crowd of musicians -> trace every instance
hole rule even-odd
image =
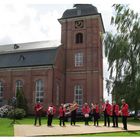
[[[99,126],[99,122],[101,113],[103,113],[104,117],[104,126],[110,127],[110,123],[112,120],[112,127],[119,127],[118,124],[118,117],[121,116],[122,116],[123,129],[126,130],[127,130],[127,125],[128,109],[128,105],[125,101],[125,99],[122,99],[121,102],[122,102],[122,106],[120,108],[119,106],[114,100],[112,104],[109,103],[109,100],[105,101],[102,105],[101,109],[99,109],[99,105],[97,103],[93,103],[90,105],[87,104],[89,103],[84,103],[83,107],[82,108],[82,113],[85,123],[85,125],[89,125],[89,118],[92,117],[94,118],[94,122],[93,125],[95,126]],[[71,125],[75,125],[76,123],[76,117],[78,108],[78,104],[75,102],[71,103],[73,104],[69,104],[69,106],[66,106],[66,104],[61,104],[58,111],[59,113],[59,118],[60,122],[59,123],[60,126],[65,126],[65,122],[67,114],[70,114],[71,118]],[[51,104],[46,110],[46,113],[48,118],[47,122],[47,126],[52,126],[53,115],[54,116],[56,112],[56,107]],[[37,120],[39,120],[39,125],[41,125],[41,116],[43,108],[43,107],[39,101],[35,106],[34,108],[35,112],[35,120],[34,125],[38,124],[37,123]]]

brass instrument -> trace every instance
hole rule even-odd
[[[66,115],[70,114],[70,113],[78,108],[78,104],[76,103],[66,103],[68,104],[64,104],[64,106],[66,109],[66,114],[65,112]]]
[[[35,110],[39,111],[44,107],[40,107]]]

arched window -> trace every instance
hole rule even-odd
[[[82,33],[77,33],[76,36],[75,40],[76,38],[75,42],[78,44],[79,43],[83,43],[83,34]]]
[[[59,105],[59,98],[60,88],[59,84],[56,84],[56,105]]]
[[[35,102],[39,101],[42,102],[43,102],[44,94],[44,84],[42,80],[37,80],[35,84]]]
[[[74,90],[74,100],[78,103],[79,107],[82,107],[83,103],[83,89],[81,85],[75,85]]]
[[[2,102],[3,96],[4,86],[3,88],[3,83],[4,82],[0,81],[0,102]]]
[[[83,66],[83,53],[81,52],[79,52],[75,54],[75,67],[79,66]]]
[[[14,93],[17,93],[17,90],[21,90],[23,87],[23,82],[21,80],[17,80],[16,83],[16,92]]]

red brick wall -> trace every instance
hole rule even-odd
[[[54,88],[53,93],[53,102],[56,107],[59,107],[61,103],[64,103],[64,89],[65,83],[64,85],[65,73],[65,58],[64,60],[65,54],[64,49],[62,45],[57,52],[56,59],[55,58],[54,73],[54,86],[53,90]],[[56,91],[57,93],[56,89],[57,83],[59,86],[59,104],[56,104],[57,100],[56,102]]]
[[[7,100],[8,100],[14,96],[15,96],[15,86],[16,80],[21,80],[23,83],[23,88],[25,96],[27,100],[29,109],[29,113],[32,113],[33,111],[34,106],[35,102],[35,81],[41,79],[43,80],[44,84],[44,100],[43,105],[45,109],[52,101],[52,82],[53,72],[51,67],[37,68],[37,67],[35,68],[26,68],[8,69],[4,69],[0,71],[0,80],[4,81],[4,99]]]
[[[75,20],[78,20],[78,18],[76,18],[65,20],[65,19],[61,22],[62,26],[61,33],[62,31],[62,38],[61,40],[66,50],[66,98],[66,102],[72,102],[74,98],[74,85],[80,83],[83,87],[84,94],[83,97],[83,102],[87,102],[90,103],[94,101],[99,103],[103,97],[103,84],[102,55],[102,47],[100,35],[100,28],[99,19],[95,17],[87,18],[88,17],[79,18],[79,20],[83,19],[84,21],[84,28],[80,29],[75,29]],[[76,52],[83,52],[84,56],[84,65],[80,67],[75,67],[74,60],[74,56]],[[81,44],[76,44],[75,41],[75,36],[78,32],[83,33],[83,43]]]

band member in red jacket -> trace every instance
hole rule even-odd
[[[128,105],[125,101],[125,99],[123,99],[121,100],[122,104],[121,111],[122,117],[123,129],[126,130],[127,130],[127,124],[128,110],[129,106]]]
[[[99,107],[97,103],[95,105],[93,102],[91,109],[92,115],[93,113],[94,121],[94,125],[95,127],[97,122],[97,126],[99,126],[99,122],[98,121],[100,117],[99,112]]]
[[[52,126],[52,121],[53,117],[56,112],[56,108],[51,104],[46,111],[46,112],[48,116],[47,126]]]
[[[88,124],[89,118],[90,109],[87,103],[86,102],[82,108],[82,112],[84,116],[85,121],[85,125],[90,125]]]
[[[118,127],[118,123],[119,109],[119,105],[115,103],[117,102],[113,101],[112,108],[112,116],[113,126],[111,127]]]
[[[36,125],[37,121],[38,119],[39,121],[39,126],[41,126],[41,115],[43,106],[41,105],[39,101],[35,104],[34,108],[35,114],[35,120],[34,125]]]
[[[111,109],[111,105],[109,104],[109,100],[107,100],[105,106],[105,117],[104,115],[105,119],[104,117],[105,122],[104,126],[106,126],[106,120],[108,123],[108,127],[110,127],[110,123]]]
[[[63,121],[63,126],[65,126],[65,114],[66,110],[64,106],[64,104],[61,104],[60,108],[59,109],[59,117],[60,121],[59,125],[61,126],[61,125]]]
[[[73,103],[71,105],[71,110],[70,108],[71,116],[71,125],[75,124],[73,125],[75,125],[76,121],[76,117],[78,106],[78,105],[74,100]]]
[[[106,114],[105,110],[106,106],[105,102],[103,100],[102,106],[102,110],[104,117],[104,127],[106,124]]]

